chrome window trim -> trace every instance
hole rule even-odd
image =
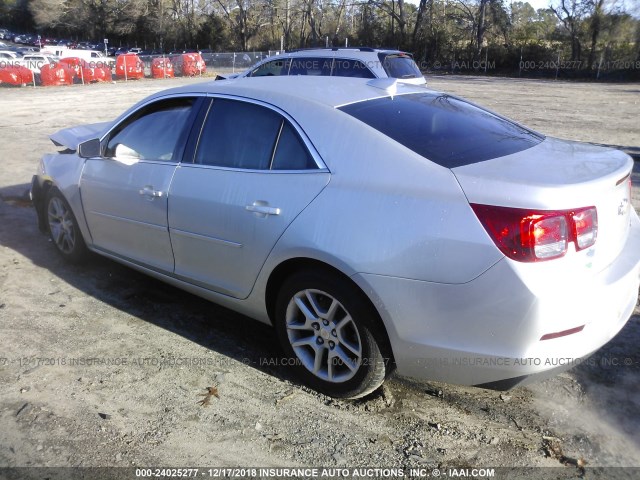
[[[295,170],[289,170],[251,169],[218,166],[212,165],[204,165],[196,163],[182,163],[178,164],[178,168],[188,168],[211,169],[225,171],[259,174],[292,174],[290,175],[305,174],[330,173],[330,171],[326,168]]]

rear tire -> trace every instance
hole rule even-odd
[[[76,219],[69,204],[59,190],[55,187],[51,187],[47,194],[45,202],[45,217],[51,240],[59,253],[66,260],[72,263],[78,263],[84,260],[89,253],[81,233]]]
[[[316,390],[332,397],[350,399],[362,397],[376,390],[384,381],[388,366],[374,334],[375,330],[374,318],[377,314],[360,291],[348,279],[320,270],[298,272],[287,278],[281,287],[276,306],[276,328],[281,345],[301,381]]]

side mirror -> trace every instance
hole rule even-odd
[[[78,146],[78,155],[82,158],[92,158],[101,156],[101,147],[100,140],[96,138],[97,139],[91,139],[81,143]]]

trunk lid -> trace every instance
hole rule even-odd
[[[539,210],[567,210],[593,206],[597,208],[598,232],[595,245],[578,253],[592,270],[597,272],[607,267],[619,254],[629,234],[631,205],[630,190],[630,176],[633,164],[631,157],[620,151],[576,142],[548,138],[536,146],[511,155],[452,169],[470,203]]]

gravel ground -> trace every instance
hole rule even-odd
[[[41,155],[55,149],[46,136],[63,127],[111,119],[135,101],[159,89],[200,80],[179,79],[53,88],[0,89],[0,162],[0,467],[287,466],[443,468],[456,467],[553,467],[553,479],[579,476],[584,463],[589,476],[636,478],[640,470],[600,470],[596,467],[640,466],[640,312],[639,308],[621,333],[587,362],[548,381],[504,393],[394,378],[372,396],[356,402],[336,401],[294,384],[281,358],[274,334],[268,327],[96,256],[84,266],[69,266],[59,259],[48,239],[37,231],[35,213],[24,196]],[[430,87],[464,96],[551,136],[619,146],[634,154],[640,147],[637,113],[640,105],[640,84],[584,84],[544,81],[445,76],[428,78]],[[640,209],[640,167],[635,164],[633,200]],[[0,470],[0,478],[22,478],[28,470]],[[206,388],[216,385],[218,394],[200,406]]]

